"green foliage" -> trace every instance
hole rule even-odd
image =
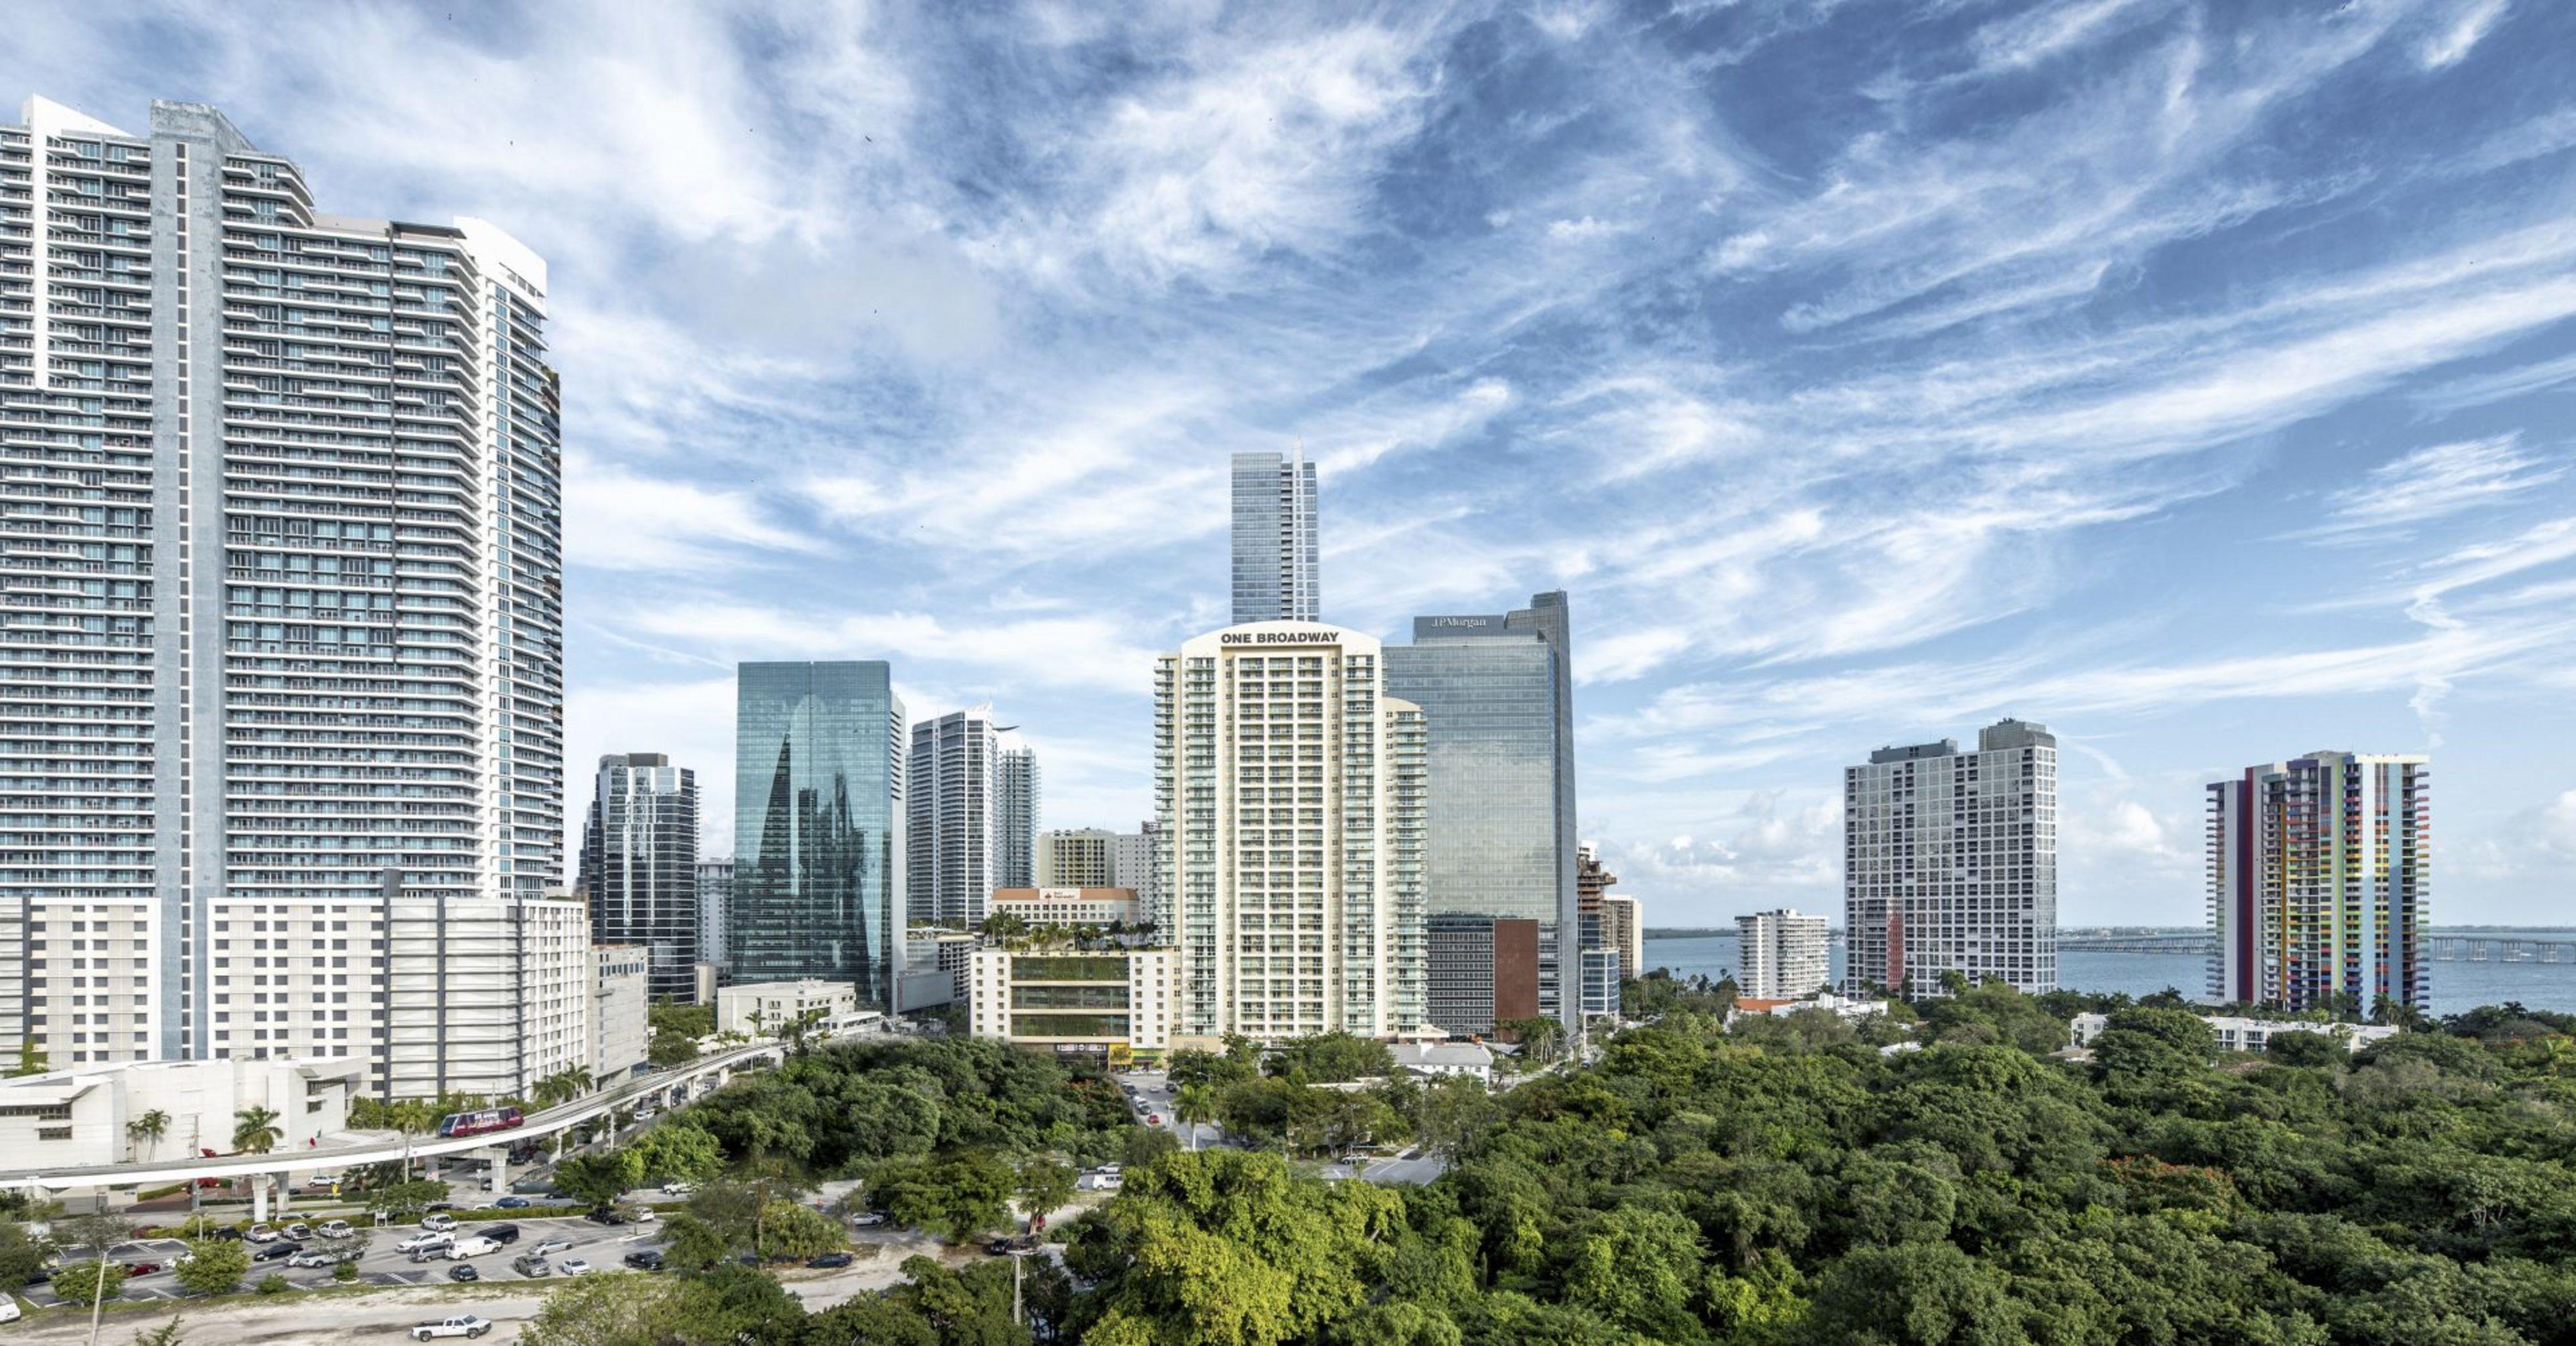
[[[201,1294],[227,1294],[237,1290],[251,1265],[248,1246],[238,1240],[210,1239],[191,1240],[187,1246],[190,1258],[176,1267],[174,1275],[178,1283],[191,1292]]]
[[[131,1339],[132,1346],[180,1346],[184,1339],[182,1330],[183,1316],[175,1315],[170,1320],[155,1327],[139,1328]]]
[[[723,1147],[715,1137],[698,1124],[693,1113],[684,1112],[640,1135],[631,1147],[645,1181],[705,1182],[723,1171],[725,1161]]]
[[[0,1221],[0,1288],[25,1285],[42,1267],[47,1254],[43,1244],[28,1233],[23,1225],[13,1220]]]
[[[254,1286],[254,1293],[263,1296],[273,1296],[289,1293],[294,1287],[282,1273],[272,1272],[259,1280]]]
[[[11,1077],[21,1077],[45,1073],[49,1068],[49,1053],[38,1046],[34,1038],[30,1036],[22,1039],[18,1049],[16,1065],[7,1073]]]
[[[789,1200],[773,1198],[764,1205],[761,1226],[758,1232],[758,1253],[764,1257],[783,1257],[801,1260],[848,1247],[842,1224],[831,1217],[810,1207]]]
[[[593,1152],[574,1156],[557,1165],[554,1180],[556,1188],[565,1195],[591,1207],[611,1205],[644,1181],[645,1164],[637,1146],[618,1150]]]
[[[358,1264],[353,1260],[334,1263],[331,1276],[335,1282],[341,1284],[351,1284],[359,1279],[360,1273]]]
[[[1358,1037],[1344,1031],[1287,1040],[1275,1046],[1266,1066],[1271,1075],[1303,1083],[1331,1083],[1391,1075],[1394,1068],[1391,1051],[1385,1043]]]
[[[657,1069],[687,1064],[698,1056],[697,1041],[715,1033],[715,1011],[712,1005],[656,1003],[647,1010],[651,1036],[648,1048],[648,1062]]]
[[[236,1124],[231,1137],[232,1147],[236,1152],[262,1154],[270,1152],[284,1137],[284,1131],[279,1125],[279,1113],[266,1107],[252,1106],[235,1112]]]
[[[108,1300],[119,1299],[127,1273],[122,1263],[101,1257],[91,1257],[84,1260],[69,1263],[55,1270],[49,1278],[50,1287],[57,1296],[68,1303],[87,1305],[101,1295]]]
[[[999,1156],[989,1151],[967,1150],[940,1157],[891,1159],[871,1172],[866,1185],[871,1208],[885,1213],[897,1225],[921,1229],[961,1243],[1003,1226],[1009,1219],[1005,1203],[1016,1190],[1019,1175]]]
[[[1071,1167],[1040,1155],[1025,1161],[1018,1167],[1017,1192],[1022,1210],[1029,1214],[1044,1214],[1060,1208],[1073,1198],[1078,1175]]]
[[[399,1180],[377,1187],[369,1196],[369,1206],[396,1220],[412,1219],[426,1211],[431,1203],[447,1199],[450,1194],[446,1184],[426,1179]]]

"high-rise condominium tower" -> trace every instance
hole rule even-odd
[[[1282,620],[1315,621],[1320,619],[1315,467],[1300,451],[1291,456],[1265,452],[1236,453],[1232,459],[1232,574],[1233,618],[1237,624]]]
[[[701,859],[696,868],[699,922],[700,961],[714,966],[721,972],[730,970],[731,960],[729,924],[733,885],[734,863],[731,859]]]
[[[1976,752],[1961,753],[1953,740],[1876,750],[1867,764],[1846,769],[1846,985],[1855,990],[1875,984],[1911,996],[1940,994],[1945,972],[1960,972],[1968,981],[2001,980],[2029,993],[2054,989],[2056,982],[2056,742],[2043,725],[2007,719],[1981,731]]]
[[[2240,777],[2210,784],[2207,837],[2210,904],[2216,947],[2209,990],[2222,1001],[2272,1004],[2291,1011],[2324,1010],[2370,1015],[2382,999],[2421,1009],[2430,991],[2421,942],[2430,913],[2430,758],[2318,751],[2299,758],[2249,768]]]
[[[295,164],[257,148],[212,107],[160,102],[139,136],[38,98],[0,137],[0,562],[7,593],[0,664],[0,1039],[32,1039],[58,1066],[154,1056],[371,1052],[384,1038],[387,968],[352,923],[410,930],[412,909],[486,899],[504,927],[522,920],[509,905],[562,886],[562,673],[558,385],[548,360],[545,262],[492,224],[384,221],[323,213]],[[27,972],[38,951],[87,920],[131,933],[98,968],[38,985]],[[271,922],[319,920],[322,940],[264,954],[214,936],[254,911]]]
[[[1739,916],[1739,993],[1746,997],[1770,999],[1803,997],[1828,987],[1828,921],[1823,915],[1809,915],[1785,908]]]
[[[968,928],[984,920],[993,888],[1029,885],[1005,881],[1011,860],[1010,829],[1015,819],[1025,825],[1035,763],[1020,750],[1006,748],[988,707],[939,716],[912,726],[907,816],[908,910],[911,923]],[[1023,833],[1019,860],[1025,871],[1028,839]]]
[[[1563,592],[1535,595],[1530,607],[1506,614],[1416,617],[1413,645],[1384,648],[1386,692],[1422,707],[1428,729],[1430,830],[1425,840],[1425,900],[1428,913],[1529,919],[1540,923],[1540,953],[1534,967],[1540,1012],[1572,1023],[1581,981],[1571,697],[1569,609]],[[1508,1000],[1519,991],[1497,987]]]
[[[1181,1034],[1208,1041],[1232,1031],[1266,1042],[1331,1030],[1383,1037],[1422,1026],[1426,956],[1420,855],[1426,826],[1424,725],[1420,708],[1385,693],[1380,642],[1359,632],[1319,624],[1279,622],[1239,626],[1195,638],[1157,662],[1155,769],[1164,883],[1154,921],[1178,949]]]
[[[863,1004],[889,1007],[903,962],[906,873],[905,713],[883,661],[743,663],[738,671],[735,867],[730,916],[731,980],[737,984],[810,978],[855,983]]]
[[[1012,886],[1098,888],[1121,886],[1117,881],[1117,849],[1120,837],[1104,829],[1049,830],[1036,835],[1033,884]]]
[[[699,932],[698,861],[698,790],[693,771],[672,766],[663,754],[633,753],[601,756],[583,839],[578,886],[590,909],[594,940],[604,945],[640,946],[648,955],[647,991],[652,999],[686,1003],[695,997],[695,965],[704,960]]]
[[[997,825],[1000,858],[996,886],[1027,887],[1034,883],[1034,843],[1040,806],[1040,772],[1033,748],[1015,743],[1005,737],[999,753],[996,793]]]

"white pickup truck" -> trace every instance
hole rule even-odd
[[[410,1330],[411,1339],[418,1341],[455,1337],[478,1338],[490,1330],[492,1325],[489,1320],[473,1315],[461,1315],[429,1323],[418,1324]]]

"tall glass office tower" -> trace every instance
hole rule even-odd
[[[212,107],[157,101],[140,136],[38,98],[0,136],[0,568],[0,1039],[31,1038],[60,1065],[307,1049],[365,1053],[381,1025],[349,1021],[386,975],[361,954],[316,980],[222,948],[213,935],[231,916],[348,921],[354,904],[533,900],[563,884],[562,673],[558,386],[546,347],[548,280],[544,260],[488,222],[417,223],[326,213],[291,160],[261,150]],[[109,916],[134,937],[90,977],[32,977],[45,938]]]
[[[1499,615],[1428,616],[1416,618],[1413,645],[1384,648],[1388,693],[1422,707],[1428,738],[1430,824],[1425,846],[1426,908],[1431,915],[1530,919],[1541,923],[1536,995],[1543,1012],[1571,1021],[1580,967],[1568,608],[1562,591],[1537,595],[1529,608]],[[1497,996],[1525,994],[1526,988],[1497,987]]]
[[[905,888],[905,711],[891,689],[890,666],[882,661],[743,663],[738,670],[736,859],[730,920],[732,981],[737,984],[813,977],[856,983],[862,1003],[889,1006],[902,965]]]
[[[1293,457],[1269,452],[1236,453],[1232,459],[1232,580],[1233,620],[1238,624],[1283,620],[1320,621],[1315,467],[1303,458],[1302,447]]]
[[[672,766],[663,754],[633,753],[601,756],[580,855],[579,888],[590,909],[593,940],[598,944],[643,946],[649,953],[647,992],[654,999],[686,1003],[694,998],[696,964],[705,960],[699,935],[698,861],[699,809],[695,772]]]
[[[1033,748],[1004,741],[999,757],[996,795],[998,841],[1000,856],[997,887],[1028,887],[1034,884],[1035,839],[1040,807],[1040,772]]]

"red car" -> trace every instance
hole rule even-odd
[[[1162,1119],[1158,1113],[1148,1115],[1148,1123],[1152,1126],[1160,1126],[1162,1123]]]
[[[128,1265],[126,1274],[129,1278],[142,1276],[156,1273],[164,1269],[163,1264],[155,1262],[145,1261]]]

